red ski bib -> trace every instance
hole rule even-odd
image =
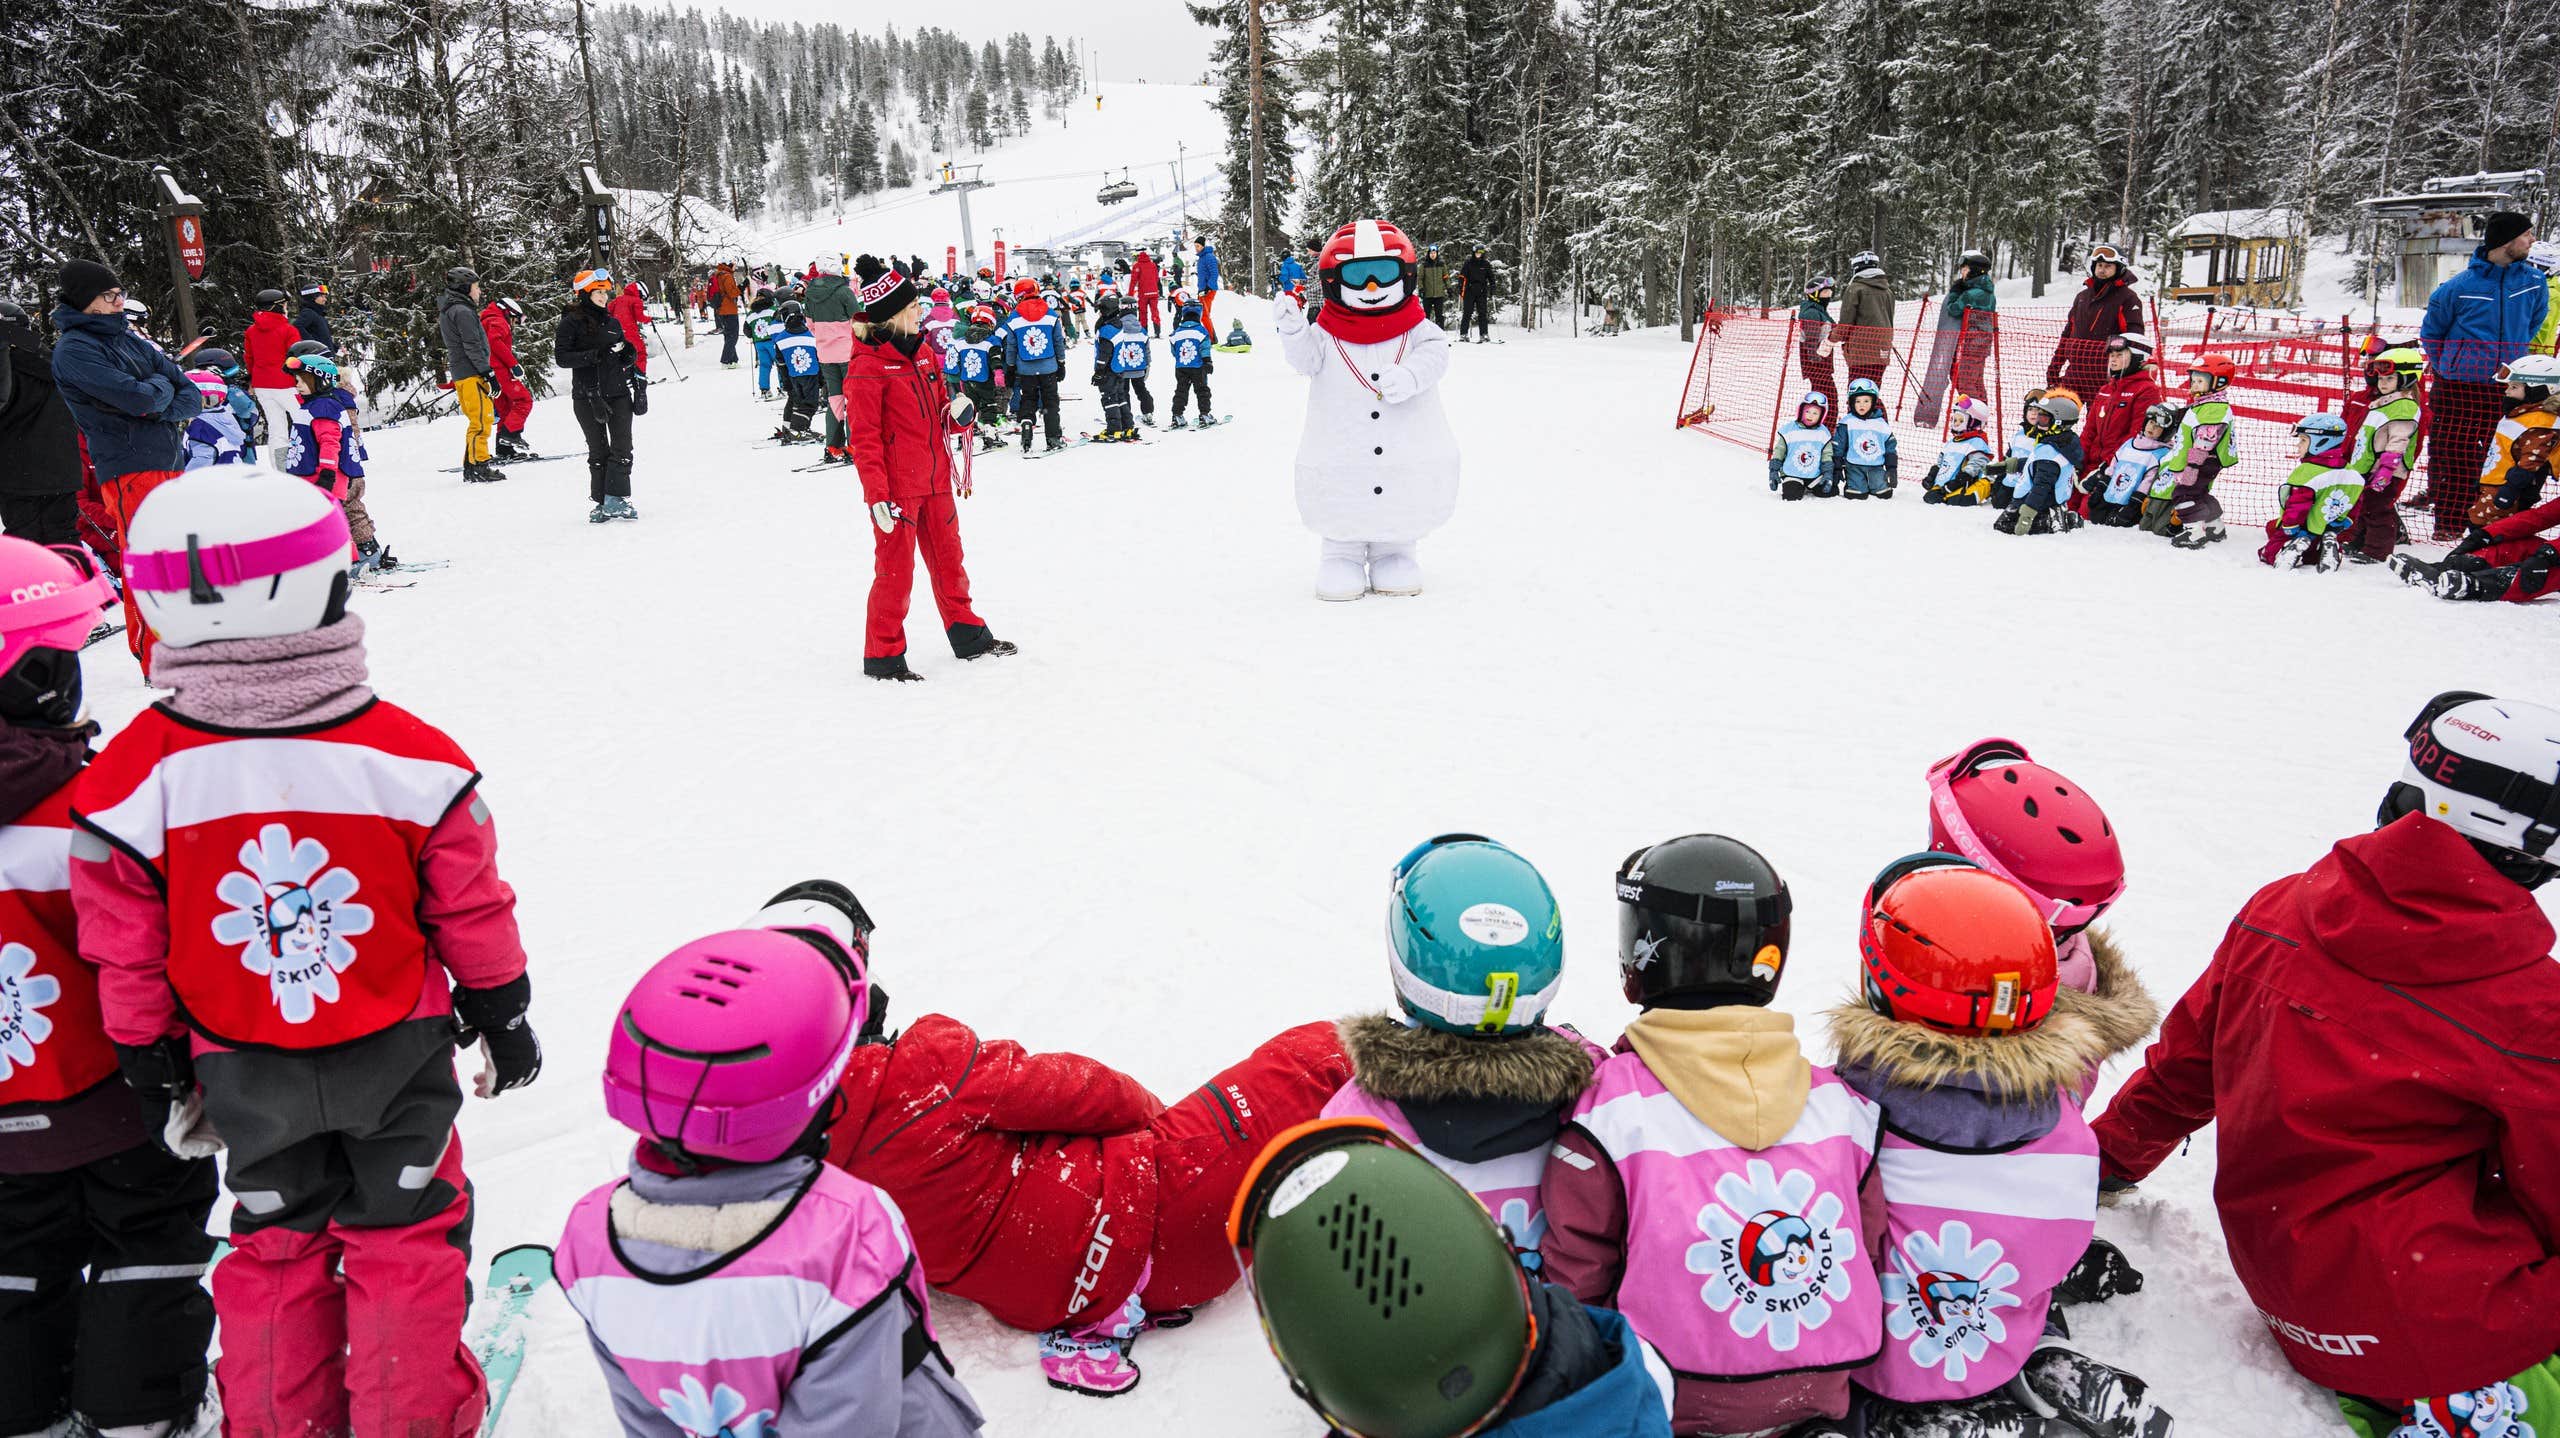
[[[189,1025],[226,1046],[313,1051],[384,1031],[413,1013],[429,971],[425,938],[417,923],[419,854],[429,833],[479,780],[471,762],[447,736],[395,706],[377,700],[351,717],[311,730],[221,731],[198,727],[159,706],[145,712],[111,742],[78,783],[74,819],[154,871],[169,902],[169,982]]]
[[[77,777],[0,830],[0,1132],[8,1132],[9,1113],[20,1105],[53,1103],[80,1095],[117,1073],[117,1057],[103,1030],[95,970],[78,957],[69,887],[70,801]]]

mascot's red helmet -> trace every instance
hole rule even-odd
[[[1339,300],[1342,289],[1362,290],[1373,278],[1381,285],[1392,282],[1404,284],[1406,297],[1411,300],[1418,266],[1418,251],[1400,229],[1384,220],[1362,219],[1342,225],[1319,252],[1316,268],[1328,300]],[[1386,262],[1396,265],[1394,281],[1360,272],[1373,267],[1362,262]],[[1354,272],[1346,277],[1344,267],[1351,266]]]

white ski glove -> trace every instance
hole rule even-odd
[[[1304,301],[1298,295],[1283,293],[1272,300],[1273,327],[1283,338],[1304,332],[1308,325]]]
[[[977,422],[976,407],[969,397],[964,394],[953,397],[947,407],[947,414],[950,428],[955,431],[973,429]]]
[[[171,1153],[180,1158],[189,1160],[209,1158],[223,1151],[225,1144],[204,1115],[200,1092],[190,1091],[182,1102],[170,1106],[168,1118],[163,1129],[163,1143]]]
[[[1409,368],[1399,364],[1390,364],[1381,371],[1377,383],[1380,396],[1390,404],[1401,404],[1418,395],[1422,387],[1414,374]]]
[[[884,536],[893,533],[896,525],[903,517],[903,511],[894,502],[884,500],[873,504],[870,509],[873,522]]]

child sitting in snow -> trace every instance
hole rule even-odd
[[[1949,431],[1922,495],[1925,503],[1970,508],[1987,498],[1991,489],[1989,471],[1993,458],[1993,445],[1988,427],[1992,417],[1989,407],[1978,398],[1961,397],[1951,409]]]
[[[1884,1238],[1884,1194],[1874,1172],[1881,1110],[1826,1069],[1806,1062],[1788,1014],[1769,1010],[1787,960],[1791,902],[1785,884],[1757,851],[1722,835],[1687,835],[1632,854],[1616,875],[1623,993],[1644,1008],[1599,1070],[1553,1148],[1544,1179],[1544,1276],[1587,1302],[1614,1305],[1675,1374],[1674,1433],[1753,1434],[1849,1412],[1849,1370],[1874,1358],[1882,1345],[1884,1304],[1871,1254]]]
[[[2139,432],[2117,449],[2104,468],[2081,480],[2081,488],[2088,497],[2088,520],[2093,524],[2111,527],[2131,527],[2139,522],[2143,505],[2156,480],[2158,469],[2167,456],[2169,439],[2178,426],[2182,411],[2179,405],[2164,402],[2153,404],[2144,412]]]
[[[2011,442],[2011,454],[1999,467],[2005,499],[2003,512],[1995,518],[1995,529],[2017,536],[2073,528],[2078,519],[2067,508],[2071,487],[2084,461],[2074,428],[2081,417],[2077,397],[2066,388],[2038,392],[2026,405],[2020,432]]]
[[[1081,1054],[1032,1054],[1013,1041],[981,1037],[956,1019],[934,1014],[856,1049],[839,1086],[841,1111],[829,1134],[828,1162],[886,1191],[907,1217],[930,1286],[979,1304],[1001,1323],[1041,1334],[1039,1363],[1052,1386],[1102,1397],[1126,1392],[1141,1376],[1128,1354],[1143,1331],[1174,1324],[1233,1284],[1238,1270],[1224,1234],[1227,1215],[1248,1168],[1273,1137],[1314,1117],[1352,1074],[1330,1025],[1313,1022],[1282,1032],[1168,1108],[1135,1079]],[[871,966],[874,1029],[887,1003]]]
[[[2141,1380],[2041,1340],[2060,1323],[2050,1309],[2091,1243],[2097,1204],[2097,1146],[2073,1091],[2114,1042],[2059,983],[2053,932],[2038,905],[2016,885],[1955,855],[1926,853],[1895,861],[1868,888],[1861,922],[1862,1002],[1834,1008],[1828,1019],[1841,1080],[1882,1108],[1885,1126],[1876,1164],[1885,1197],[1887,1242],[1879,1266],[1886,1309],[1883,1351],[1855,1375],[1865,1395],[1858,1428],[1870,1438],[2035,1438],[2110,1433],[2166,1438],[2171,1419],[2150,1403]]]
[[[2187,374],[2189,401],[2145,507],[2140,527],[2170,539],[2177,547],[2195,549],[2225,537],[2226,531],[2219,522],[2223,509],[2210,490],[2219,473],[2237,461],[2234,418],[2227,391],[2237,374],[2236,364],[2225,355],[2209,354],[2200,358]]]
[[[1824,422],[1830,403],[1819,391],[1807,391],[1801,398],[1793,420],[1780,426],[1774,439],[1769,464],[1769,489],[1790,501],[1803,499],[1808,493],[1827,498],[1837,492],[1836,449],[1832,429]]]
[[[1545,881],[1525,859],[1498,843],[1472,835],[1445,835],[1419,846],[1397,865],[1387,918],[1392,976],[1402,1014],[1375,1013],[1344,1021],[1337,1027],[1355,1074],[1323,1109],[1322,1117],[1366,1116],[1384,1124],[1479,1199],[1533,1270],[1546,1227],[1538,1196],[1550,1144],[1589,1084],[1597,1051],[1571,1030],[1546,1027],[1544,1014],[1560,986],[1563,952],[1559,909]]]
[[[585,1322],[622,1430],[628,1435],[839,1432],[895,1438],[968,1438],[983,1421],[934,1337],[928,1292],[903,1215],[881,1191],[824,1163],[835,1083],[857,1044],[879,1033],[864,972],[870,922],[848,890],[816,880],[783,891],[744,927],[688,943],[650,969],[624,1002],[611,1031],[604,1080],[608,1112],[640,1135],[627,1176],[593,1190],[575,1206],[555,1252],[554,1269],[568,1301]],[[704,975],[719,979],[722,1002],[703,1002]]]
[[[245,462],[246,436],[230,404],[230,389],[221,375],[205,368],[185,372],[202,399],[203,412],[191,419],[185,430],[185,471]]]
[[[2481,475],[2481,496],[2468,517],[2475,527],[2538,505],[2553,474],[2553,452],[2560,435],[2554,416],[2560,415],[2560,357],[2527,353],[2501,368],[2507,403],[2506,413],[2499,423]]]
[[[2281,568],[2312,567],[2326,573],[2343,565],[2342,539],[2364,487],[2364,475],[2352,466],[2348,430],[2341,416],[2315,411],[2293,425],[2296,464],[2284,483],[2282,512],[2266,524],[2267,539],[2258,553],[2262,563]]]
[[[1851,380],[1846,401],[1847,414],[1839,426],[1837,470],[1842,494],[1850,498],[1891,497],[1898,478],[1898,451],[1891,423],[1883,408],[1880,388],[1873,379],[1861,378]]]

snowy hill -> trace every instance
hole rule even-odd
[[[987,263],[998,231],[1012,248],[1097,239],[1129,239],[1171,234],[1184,209],[1175,171],[1181,169],[1189,212],[1195,219],[1217,212],[1224,186],[1217,167],[1224,145],[1211,87],[1107,82],[1099,87],[1100,106],[1087,94],[1055,121],[1038,119],[1033,135],[1008,140],[985,152],[936,157],[959,165],[978,164],[989,187],[969,195],[971,219],[981,263]],[[933,265],[962,240],[957,197],[932,194],[932,185],[916,185],[864,197],[868,204],[816,219],[777,222],[758,232],[756,258],[797,268],[821,251],[921,254]],[[1097,203],[1096,192],[1125,173],[1139,194],[1112,207]]]

